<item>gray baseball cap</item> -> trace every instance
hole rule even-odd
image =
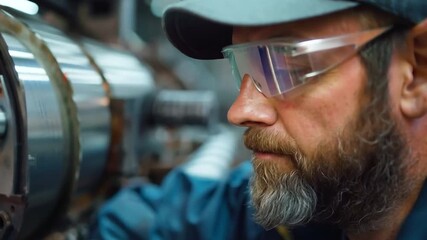
[[[222,58],[221,49],[231,43],[232,26],[258,26],[282,23],[305,19],[353,8],[362,4],[369,4],[415,23],[427,18],[427,0],[184,0],[167,7],[163,15],[162,24],[168,38],[175,47],[188,56],[199,59],[213,59]]]

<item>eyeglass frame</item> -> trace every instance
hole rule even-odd
[[[306,79],[318,76],[336,67],[344,62],[349,58],[359,53],[362,47],[378,38],[388,32],[394,26],[387,26],[383,27],[366,30],[325,38],[304,40],[298,42],[294,41],[290,42],[288,38],[275,38],[267,40],[245,43],[230,45],[223,48],[222,52],[225,58],[229,59],[232,69],[232,71],[238,68],[236,63],[233,63],[234,59],[227,55],[232,52],[253,47],[274,47],[273,49],[283,54],[288,57],[295,57],[316,52],[336,49],[341,47],[350,46],[354,46],[354,52],[350,55],[342,59],[336,63],[319,71],[315,71],[304,75],[302,79],[297,79],[302,82],[282,91],[278,90],[278,94],[274,95],[270,95],[263,92],[260,88],[260,84],[251,77],[251,79],[257,90],[267,97],[272,97],[283,94],[292,90],[306,82]],[[243,77],[247,74],[250,76],[252,74],[244,73],[238,80],[236,76],[233,76],[237,83],[239,89]],[[277,88],[280,89],[275,75],[272,76]],[[272,69],[271,57],[269,59],[270,66]]]

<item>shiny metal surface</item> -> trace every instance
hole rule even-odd
[[[9,48],[9,52],[14,62],[16,71],[20,80],[23,84],[25,91],[28,132],[28,145],[29,183],[28,207],[26,221],[33,221],[38,222],[32,216],[38,216],[41,223],[55,210],[58,203],[56,201],[60,197],[62,188],[67,180],[67,170],[70,166],[70,159],[64,153],[70,152],[67,148],[67,134],[64,129],[60,109],[61,107],[58,94],[52,85],[45,71],[36,60],[32,54],[14,37],[3,32],[3,36]],[[30,227],[24,230],[29,232],[38,227],[38,224],[23,224]]]
[[[0,239],[5,239],[16,238],[22,225],[24,210],[27,205],[26,200],[26,196],[28,192],[27,151],[27,130],[25,104],[25,99],[23,87],[17,76],[16,72],[13,68],[14,65],[10,56],[7,51],[7,46],[3,38],[0,36],[0,49],[4,49],[0,53],[0,70],[1,74],[0,79],[0,108],[4,111],[7,128],[3,136],[1,136],[0,155],[0,210],[3,214],[0,230]]]
[[[12,85],[23,86],[24,106],[15,111],[15,116],[22,115],[22,121],[14,122],[15,128],[24,130],[26,134],[20,134],[25,138],[17,142],[14,148],[23,148],[23,152],[17,151],[13,172],[18,173],[13,180],[14,190],[22,188],[18,193],[1,201],[1,205],[8,202],[22,202],[25,210],[13,214],[12,219],[14,232],[20,230],[20,237],[25,237],[57,214],[61,213],[73,187],[76,170],[80,161],[79,123],[77,119],[76,105],[71,97],[72,91],[71,86],[59,69],[58,64],[51,52],[44,42],[23,24],[7,13],[0,11],[0,30],[5,39],[7,47],[2,45],[2,53],[12,49],[11,60],[5,63],[7,72],[14,70],[9,76],[19,79]],[[15,206],[9,204],[12,213]],[[12,99],[17,100],[16,95]],[[17,133],[17,138],[21,135]],[[21,230],[21,221],[23,226]]]
[[[218,100],[213,91],[189,90],[160,90],[153,101],[152,111],[154,122],[157,124],[162,124],[168,126],[193,125],[197,125],[211,128],[217,125],[219,120],[219,111]]]
[[[151,106],[143,105],[150,101],[151,94],[154,92],[155,88],[154,80],[150,69],[145,66],[134,56],[127,52],[98,44],[86,38],[82,43],[89,56],[99,68],[106,80],[110,88],[112,106],[111,110],[114,117],[113,124],[112,135],[117,137],[111,140],[113,141],[111,156],[114,157],[118,155],[120,168],[120,172],[125,175],[133,175],[137,173],[139,165],[138,152],[142,141],[144,137],[144,119],[141,118],[151,110]],[[111,161],[116,161],[116,158]]]
[[[65,215],[73,200],[84,194],[96,191],[108,162],[115,158],[120,160],[117,171],[124,175],[136,173],[138,166],[138,152],[140,140],[144,131],[144,124],[141,118],[151,112],[151,101],[155,86],[150,70],[141,63],[138,59],[127,52],[111,48],[89,40],[84,40],[78,43],[58,30],[45,24],[37,18],[29,18],[0,10],[0,41],[0,60],[2,55],[7,55],[9,61],[4,61],[0,67],[0,75],[3,67],[13,74],[13,86],[22,88],[20,93],[9,97],[6,91],[0,91],[0,174],[0,211],[10,216],[14,231],[22,225],[19,238],[26,239],[41,229],[49,228],[61,215]],[[1,77],[1,88],[6,85]],[[4,233],[4,229],[0,228],[0,234]]]
[[[137,99],[142,97],[148,93],[151,93],[155,87],[153,78],[150,69],[139,61],[136,57],[125,51],[105,46],[88,39],[83,39],[82,44],[99,67],[109,84],[111,89],[112,99]]]
[[[2,35],[6,42],[9,53],[13,60],[13,67],[24,87],[25,91],[28,131],[28,159],[17,159],[18,162],[28,160],[29,181],[28,206],[25,212],[23,227],[21,236],[26,237],[55,216],[62,213],[67,206],[72,195],[93,189],[98,183],[106,163],[110,136],[110,123],[109,100],[104,89],[102,79],[92,66],[79,46],[59,31],[38,21],[22,19],[27,25],[23,25],[17,20],[3,13],[0,17],[3,23]],[[13,175],[13,170],[2,167],[1,170]],[[13,184],[15,179],[11,176],[12,181],[5,181]]]
[[[109,108],[109,100],[103,86],[103,81],[100,75],[95,71],[79,45],[66,36],[60,31],[41,22],[24,20],[29,27],[44,40],[58,62],[61,70],[65,76],[70,82],[73,89],[73,93],[72,97],[77,106],[77,112],[80,125],[81,153],[81,161],[78,182],[76,186],[76,192],[82,192],[92,190],[96,187],[103,172],[102,171],[106,163],[109,144],[111,119]]]
[[[6,132],[7,126],[7,120],[5,112],[1,109],[0,110],[0,137],[4,136]]]

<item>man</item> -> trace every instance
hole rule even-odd
[[[248,128],[243,137],[245,145],[253,151],[253,174],[250,181],[251,208],[240,207],[228,196],[244,194],[245,176],[251,172],[240,170],[237,191],[228,191],[236,188],[224,183],[209,187],[213,198],[220,198],[227,207],[227,211],[220,211],[221,216],[211,215],[215,222],[226,221],[232,226],[220,227],[217,232],[210,225],[205,228],[211,236],[195,231],[176,231],[178,238],[186,238],[178,233],[186,232],[189,239],[205,238],[222,239],[262,238],[277,239],[280,235],[286,238],[305,239],[427,239],[427,231],[423,224],[427,217],[427,3],[423,0],[394,1],[390,0],[343,1],[331,0],[218,0],[212,1],[186,0],[169,7],[164,14],[164,28],[171,42],[187,56],[202,59],[228,58],[240,90],[238,96],[228,113],[229,122]],[[165,233],[174,231],[153,227],[160,237],[173,236]],[[220,204],[205,204],[202,209],[224,209]],[[188,224],[198,225],[204,222],[189,219]],[[193,219],[207,219],[206,214],[201,214]],[[252,217],[264,230],[252,223]],[[202,184],[192,190],[203,189]],[[229,182],[236,184],[231,176]],[[239,218],[231,217],[236,212]]]

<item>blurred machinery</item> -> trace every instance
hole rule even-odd
[[[128,52],[112,48],[92,40],[81,38],[72,38],[36,17],[24,15],[4,7],[0,12],[0,239],[42,239],[55,228],[66,227],[81,220],[85,214],[117,187],[121,179],[140,174],[141,158],[151,147],[154,126],[160,124],[174,127],[187,124],[214,127],[218,109],[217,101],[212,93],[198,91],[158,90],[150,69]]]

